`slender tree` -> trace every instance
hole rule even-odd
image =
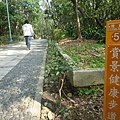
[[[78,13],[78,0],[72,0],[72,3],[73,1],[75,11],[77,24],[77,36],[78,38],[76,39],[81,39],[82,38],[80,28],[80,21]]]

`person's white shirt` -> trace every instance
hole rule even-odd
[[[23,35],[26,36],[33,36],[34,34],[34,32],[31,24],[27,24],[27,23],[22,26],[23,31]]]

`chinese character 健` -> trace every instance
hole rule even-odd
[[[118,75],[114,76],[112,75],[114,74],[112,74],[109,79],[110,79],[110,84],[114,83],[118,86],[120,86],[120,84],[118,84],[119,80],[120,77]]]

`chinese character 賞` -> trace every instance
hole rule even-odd
[[[116,47],[114,48],[109,52],[112,52],[112,58],[117,58],[118,60],[118,54],[120,51],[120,49]]]

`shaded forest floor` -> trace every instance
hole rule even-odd
[[[60,100],[59,95],[59,86],[58,80],[55,79],[57,78],[51,78],[50,80],[46,79],[44,83],[43,96],[42,101],[41,120],[100,120],[102,119],[103,105],[103,91],[104,87],[103,85],[84,87],[86,88],[75,88],[71,86],[67,79],[65,79],[64,84],[62,91],[62,96]],[[83,45],[87,43],[88,44],[92,44],[96,42],[96,41],[93,40],[87,41],[86,40],[78,42],[69,40],[67,39],[68,40],[63,40],[58,43],[59,46],[65,47],[76,46],[79,44]]]

